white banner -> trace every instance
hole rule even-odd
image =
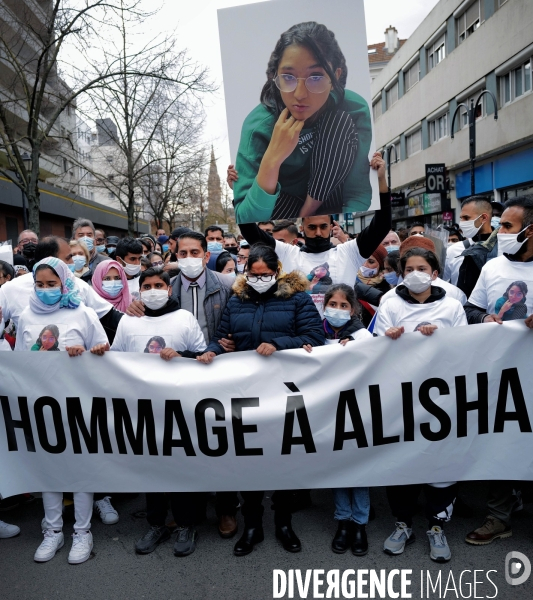
[[[72,359],[64,353],[0,352],[0,492],[3,496],[32,491],[84,491],[105,492],[258,490],[388,485],[482,479],[533,480],[531,418],[533,414],[533,332],[518,322],[501,325],[487,324],[437,331],[429,338],[413,332],[396,341],[385,338],[314,348],[310,355],[303,350],[282,351],[264,358],[251,351],[219,357],[209,366],[180,358],[167,363],[149,354],[107,353],[103,358],[88,354]]]

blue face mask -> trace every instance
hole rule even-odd
[[[162,251],[165,252],[167,252],[169,250],[169,246],[168,244],[164,244],[162,247]]]
[[[73,263],[74,265],[75,271],[80,271],[84,268],[86,261],[85,257],[77,255],[78,256],[73,256]]]
[[[44,304],[49,305],[53,305],[59,302],[61,295],[61,288],[57,287],[58,288],[36,288],[35,292],[37,296]]]
[[[223,246],[221,242],[208,242],[207,247],[208,247],[208,251],[213,252],[219,252],[223,250]]]
[[[391,273],[386,273],[384,274],[384,278],[390,285],[395,286],[398,284],[399,276],[396,272],[389,272]]]
[[[112,297],[115,297],[119,295],[123,288],[123,284],[122,281],[116,280],[110,281],[102,281],[102,289],[108,294]]]
[[[93,250],[94,246],[94,241],[93,239],[86,236],[85,236],[81,238],[80,237],[78,241],[80,241],[84,242],[86,246],[90,253]]]
[[[105,252],[106,248],[105,244],[101,244],[103,245],[97,245],[96,248],[97,252],[101,253]]]
[[[500,217],[492,217],[491,220],[491,226],[495,229],[500,227]]]
[[[73,274],[74,273],[76,269],[76,265],[73,263],[69,264],[66,264],[66,265],[70,270]]]
[[[399,248],[401,248],[397,245],[390,245],[386,247],[387,253],[390,253],[395,251],[399,251]]]
[[[341,327],[351,320],[351,316],[350,311],[341,309],[336,309],[329,307],[327,307],[324,312],[325,317],[332,327]]]

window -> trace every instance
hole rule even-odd
[[[113,157],[112,155],[108,155],[106,158],[106,160],[110,163],[114,162],[113,161]]]
[[[386,105],[387,109],[390,109],[398,100],[398,82],[396,82],[393,86],[386,91]]]
[[[108,198],[110,199],[114,199],[115,197],[115,196],[114,192],[110,191],[108,193]]]
[[[436,67],[445,57],[445,35],[442,35],[439,39],[432,44],[427,50],[427,59],[428,71],[429,71]]]
[[[476,109],[475,117],[476,121],[486,116],[486,108],[485,104],[486,100],[486,96],[483,96],[479,104]],[[463,128],[468,126],[468,115],[467,111],[463,108],[460,109],[459,124],[459,128]],[[476,102],[479,95],[484,90],[480,90],[474,94],[474,95],[463,101],[466,106],[470,109],[471,101]]]
[[[441,139],[448,135],[448,112],[439,117],[429,123],[430,133],[430,144],[432,145],[436,143]]]
[[[372,105],[373,116],[374,122],[382,115],[382,101],[380,96],[379,100]]]
[[[482,0],[475,0],[467,9],[467,10],[456,19],[457,44],[460,44],[476,30],[480,25],[483,19],[483,4]]]
[[[500,106],[507,104],[527,93],[531,92],[532,88],[531,67],[532,69],[532,59],[529,59],[527,62],[507,73],[499,78],[500,82]]]
[[[421,129],[418,130],[409,135],[406,136],[406,144],[407,158],[421,151],[422,146],[422,142]]]
[[[108,175],[108,180],[110,181],[114,181],[114,177],[116,177],[112,174]]]
[[[405,92],[412,88],[415,84],[419,82],[420,74],[420,64],[418,59],[408,70],[404,72],[404,88]]]

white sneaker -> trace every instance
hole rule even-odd
[[[117,511],[112,506],[110,501],[111,497],[107,496],[102,499],[94,502],[94,508],[99,514],[103,523],[109,525],[117,523],[119,520],[119,516]]]
[[[64,546],[64,537],[62,531],[56,532],[52,530],[46,530],[44,533],[44,537],[43,541],[36,551],[33,559],[37,562],[47,562],[53,558],[58,550]]]
[[[68,557],[68,562],[71,564],[79,564],[84,562],[89,559],[93,546],[93,540],[91,532],[87,531],[88,532],[77,532],[72,535],[73,539],[73,544]]]
[[[17,536],[20,532],[20,528],[15,525],[8,524],[0,520],[0,539],[9,538]]]

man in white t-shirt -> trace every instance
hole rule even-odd
[[[462,252],[475,243],[486,241],[492,233],[491,219],[492,217],[492,205],[484,196],[473,196],[463,201],[461,206],[460,221],[460,228],[466,240],[459,242],[448,247],[444,272],[443,279],[457,286],[459,270],[463,262]]]
[[[516,320],[524,321],[526,326],[533,330],[533,198],[517,197],[508,201],[502,214],[498,236],[498,250],[499,256],[486,263],[465,308],[469,323],[496,323],[501,324],[505,321]],[[483,525],[466,536],[466,542],[475,545],[486,545],[499,538],[506,538],[512,535],[510,520],[516,498],[513,494],[513,483],[506,481],[491,481],[489,489],[489,495],[487,503],[488,514]],[[495,332],[495,340],[500,335],[506,335],[505,330]]]
[[[123,268],[125,272],[131,297],[135,300],[139,300],[139,278],[141,270],[141,260],[143,252],[143,246],[139,240],[129,237],[125,237],[118,241],[115,252],[115,258]]]

